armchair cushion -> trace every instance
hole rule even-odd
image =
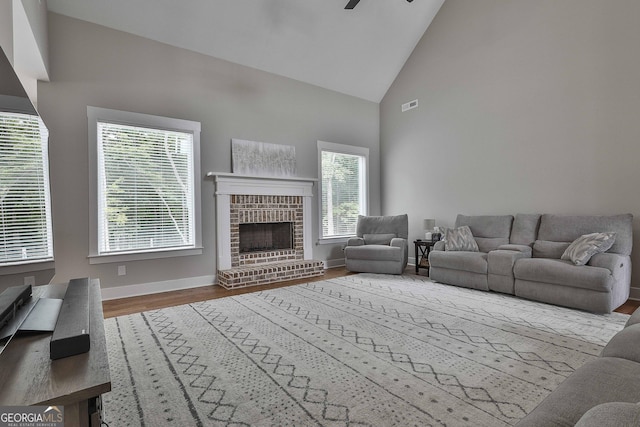
[[[392,239],[398,236],[394,233],[368,233],[363,235],[364,243],[367,245],[373,244],[384,245],[389,245]]]
[[[378,245],[364,245],[345,248],[345,257],[350,260],[383,261],[393,261],[398,263],[402,263],[405,251],[401,248],[392,246]]]
[[[358,220],[356,228],[356,235],[359,237],[364,237],[364,234],[381,234],[394,233],[398,237],[408,239],[408,217],[405,213],[404,215],[390,216],[358,216]]]

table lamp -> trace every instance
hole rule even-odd
[[[435,227],[435,219],[424,219],[423,222],[423,227],[425,231],[425,239],[430,242],[432,238],[432,234]]]

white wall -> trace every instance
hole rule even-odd
[[[14,69],[32,103],[37,106],[37,80],[48,80],[47,12],[47,5],[46,1],[13,0],[9,1],[0,1],[0,46]]]
[[[37,109],[38,96],[37,87],[38,80],[49,81],[48,73],[47,16],[47,1],[12,0],[12,26],[11,42],[12,46],[12,51],[8,56],[22,85],[33,104]]]
[[[0,1],[0,46],[4,51],[10,63],[13,64],[13,9],[12,2],[8,1]]]
[[[56,270],[55,281],[63,281],[73,277],[88,276],[100,278],[103,287],[110,287],[212,276],[216,272],[214,182],[203,178],[202,193],[204,255],[126,263],[127,276],[117,276],[117,264],[91,265],[87,261],[89,239],[87,122],[86,109],[88,105],[198,121],[202,124],[201,143],[203,176],[208,171],[231,172],[231,137],[296,146],[298,176],[317,177],[316,140],[322,140],[370,148],[372,197],[371,204],[372,212],[379,213],[379,105],[292,80],[56,14],[49,14],[49,43],[51,82],[39,84],[39,110],[50,131],[50,153]],[[343,258],[340,245],[314,246],[314,258],[324,260]],[[314,242],[318,233],[317,205],[313,205]]]
[[[640,200],[636,189],[640,179],[640,83],[640,24],[640,2],[633,0],[604,1],[600,0],[447,0],[418,45],[381,103],[382,213],[401,209],[409,213],[411,237],[420,237],[422,218],[436,218],[438,225],[452,225],[457,214],[511,214],[533,212],[568,214],[612,214],[629,212],[635,215],[634,225],[636,249],[632,255],[634,270],[632,286],[640,287]],[[400,104],[419,98],[418,109],[401,113]]]
[[[48,73],[48,54],[48,19],[47,0],[41,0],[36,1],[30,0],[21,0],[21,4],[24,10],[33,39],[45,73]]]

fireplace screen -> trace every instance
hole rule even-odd
[[[261,223],[239,224],[239,249],[241,253],[267,251],[289,249],[293,249],[293,234],[292,229],[293,223],[289,222],[280,222],[276,223]]]

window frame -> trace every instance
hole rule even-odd
[[[89,264],[97,264],[166,258],[198,255],[203,254],[202,237],[200,152],[200,136],[201,126],[199,122],[153,115],[87,106],[89,154],[89,217]],[[195,230],[193,247],[183,248],[170,248],[142,249],[125,252],[105,254],[99,253],[99,216],[98,207],[99,203],[98,178],[98,122],[106,122],[116,124],[151,128],[156,129],[189,133],[193,134],[193,176],[194,226]]]
[[[55,264],[55,255],[53,229],[53,212],[51,200],[51,184],[49,150],[49,133],[47,128],[40,117],[34,111],[29,101],[23,98],[5,95],[0,95],[0,102],[4,107],[2,113],[13,114],[21,114],[35,117],[39,120],[40,129],[46,129],[46,134],[43,138],[41,135],[41,142],[43,142],[42,156],[42,160],[44,187],[44,197],[45,205],[48,240],[47,244],[51,252],[50,256],[42,258],[36,258],[13,261],[6,261],[0,260],[0,275],[17,274],[46,270],[54,268]]]
[[[369,209],[369,148],[323,141],[317,140],[318,174],[318,216],[319,222],[318,237],[318,244],[334,244],[345,243],[350,238],[354,237],[355,233],[350,235],[330,236],[325,237],[323,234],[323,223],[322,202],[323,188],[322,165],[322,153],[327,152],[357,156],[362,158],[364,170],[359,171],[363,190],[360,195],[360,215],[368,215]]]

